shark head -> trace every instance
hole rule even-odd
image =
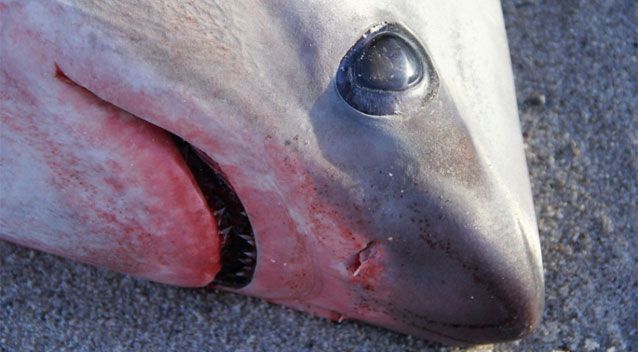
[[[7,92],[2,98],[3,154],[0,160],[3,200],[0,212],[3,239],[153,280],[185,286],[215,285],[338,320],[355,319],[434,340],[460,345],[518,339],[538,325],[543,307],[543,275],[538,234],[524,154],[502,14],[498,2],[440,2],[391,1],[289,2],[180,2],[20,1],[0,5],[3,44],[1,81]]]

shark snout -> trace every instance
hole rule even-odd
[[[328,91],[316,104],[312,121],[321,154],[338,173],[317,177],[317,183],[329,186],[321,199],[345,216],[354,231],[365,239],[346,260],[348,294],[355,298],[349,307],[336,309],[347,316],[431,339],[456,344],[472,344],[517,339],[537,326],[543,310],[543,289],[542,266],[535,218],[523,159],[517,154],[491,155],[491,137],[476,127],[476,112],[463,108],[463,101],[455,99],[442,82],[435,95],[414,113],[378,118],[354,112],[337,103],[336,91]],[[493,161],[506,155],[510,167],[502,168]],[[331,281],[322,292],[333,290]],[[525,178],[516,178],[521,169]]]
[[[515,207],[498,205],[499,201],[481,201],[450,193],[441,201],[424,198],[422,208],[404,209],[404,214],[413,213],[402,222],[390,222],[391,232],[403,234],[390,240],[380,240],[372,255],[366,256],[383,270],[373,281],[375,299],[381,299],[387,325],[394,324],[397,329],[423,333],[437,339],[457,344],[472,344],[517,339],[527,334],[539,324],[544,304],[542,270],[538,251],[530,242],[531,235],[537,236],[532,230],[524,230],[527,222],[517,216]],[[374,263],[367,263],[368,267],[375,267]]]

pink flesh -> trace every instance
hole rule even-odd
[[[204,198],[169,135],[164,131],[101,100],[57,73],[53,50],[46,50],[48,43],[27,28],[4,26],[2,41],[13,41],[13,53],[3,54],[0,69],[1,103],[0,108],[2,145],[0,159],[2,203],[0,209],[0,238],[84,262],[160,282],[184,286],[202,286],[211,282],[220,267],[217,227]]]

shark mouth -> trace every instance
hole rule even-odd
[[[222,244],[221,257],[221,268],[215,278],[214,283],[223,286],[233,288],[241,288],[245,286],[251,281],[256,265],[257,253],[253,230],[246,212],[238,196],[232,188],[216,162],[206,154],[179,137],[173,134],[174,140],[181,154],[199,186],[217,222]]]
[[[211,157],[168,130],[163,130],[172,137],[178,150],[189,168],[201,191],[216,222],[221,243],[221,267],[214,280],[214,284],[230,288],[238,289],[247,285],[251,282],[256,266],[257,252],[253,230],[245,209],[238,196],[217,164]],[[72,86],[106,104],[113,105],[102,99],[88,89],[69,78],[56,63],[55,68],[55,77],[63,82]]]

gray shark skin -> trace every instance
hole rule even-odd
[[[34,248],[158,282],[191,287],[214,285],[337,320],[355,319],[435,341],[463,345],[518,339],[537,326],[542,315],[544,288],[539,241],[514,94],[513,81],[501,10],[498,1],[311,1],[307,2],[123,1],[32,1],[0,1],[0,81],[1,85],[0,238]],[[227,188],[211,185],[214,173]],[[377,39],[388,29],[391,40]],[[384,57],[387,50],[404,55]]]

